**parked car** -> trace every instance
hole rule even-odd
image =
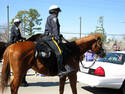
[[[99,87],[105,88],[120,89],[122,93],[123,94],[125,94],[125,51],[119,51],[115,52],[111,52],[107,53],[106,57],[104,58],[98,58],[98,59],[93,66],[89,68],[84,68],[80,63],[80,72],[79,70],[77,74],[78,82],[86,84],[90,86],[91,87],[96,87],[101,88]],[[88,62],[87,61],[83,61],[82,64],[86,67],[88,67],[92,65],[93,63],[92,61]]]

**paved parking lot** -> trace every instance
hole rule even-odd
[[[58,76],[52,77],[41,76],[39,73],[36,77],[34,70],[33,72],[33,70],[29,70],[28,73],[27,77],[26,78],[29,84],[29,86],[27,87],[20,87],[19,90],[19,94],[59,94],[59,80]],[[92,88],[86,85],[81,83],[77,83],[77,86],[78,94],[118,94],[117,91],[118,90],[106,89]],[[64,94],[72,94],[69,82],[69,80],[67,80],[66,83],[65,87],[65,91]],[[6,89],[8,90],[3,94],[11,94],[10,91],[10,89]],[[2,64],[1,66],[0,64],[0,72],[1,70]]]
[[[49,77],[33,76],[27,76],[27,80],[29,84],[29,86],[27,87],[20,87],[19,90],[19,94],[59,94],[59,90],[58,92],[59,86],[58,88],[59,84],[58,80],[59,80],[57,76],[53,77]],[[77,84],[78,94],[117,94],[117,90],[107,89],[103,89],[91,88],[86,85],[79,83]],[[67,80],[65,88],[65,90],[64,94],[72,94],[71,89],[69,83],[69,81]],[[11,94],[10,91],[10,89],[9,89],[4,93],[7,94]]]

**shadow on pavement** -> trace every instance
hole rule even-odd
[[[92,88],[88,86],[83,86],[85,87],[81,87],[81,88],[86,90],[94,94],[119,94],[118,90],[112,89],[100,88]]]
[[[27,83],[29,84],[28,87],[33,86],[48,87],[51,86],[59,86],[59,82],[37,82],[35,83]],[[66,84],[70,83],[68,82],[64,83]]]

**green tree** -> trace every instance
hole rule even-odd
[[[102,34],[101,38],[103,42],[105,42],[107,37],[105,33],[101,33],[102,32],[93,31],[95,32],[91,32],[90,35],[93,34],[100,33]]]
[[[13,18],[11,23],[13,23],[13,20],[16,18],[19,18],[22,22],[22,30],[28,34],[29,35],[31,35],[35,33],[35,29],[36,31],[41,30],[41,27],[40,27],[42,19],[41,20],[40,15],[36,9],[29,9],[29,11],[25,10],[23,10],[19,11],[15,17],[15,18]]]
[[[96,26],[96,30],[93,32],[91,32],[91,34],[100,33],[102,33],[102,41],[105,42],[107,37],[103,26],[103,16],[100,16],[97,22],[98,24],[98,26]]]

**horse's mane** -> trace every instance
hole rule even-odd
[[[80,48],[76,45],[75,41],[71,41],[73,42],[64,43],[64,46],[65,44],[68,49],[68,51],[67,51],[69,55],[69,56],[76,57],[74,58],[78,57],[79,57],[80,53]],[[78,59],[80,58],[76,58]]]
[[[97,34],[92,34],[88,36],[75,40],[76,44],[78,45],[82,43],[88,42],[92,40],[97,40],[99,37],[100,39],[102,34],[100,33],[95,33]]]
[[[71,42],[67,43],[66,44],[66,45],[69,49],[70,51],[71,49],[70,54],[71,56],[75,56],[80,57],[81,51],[80,49],[85,47],[86,42],[87,43],[90,43],[95,41],[99,38],[101,38],[101,34],[99,33],[95,34],[93,34],[86,37],[81,38]],[[88,47],[87,46],[87,48],[88,48]],[[84,48],[84,50],[85,50],[85,49]],[[83,53],[83,52],[82,51],[82,53]]]

